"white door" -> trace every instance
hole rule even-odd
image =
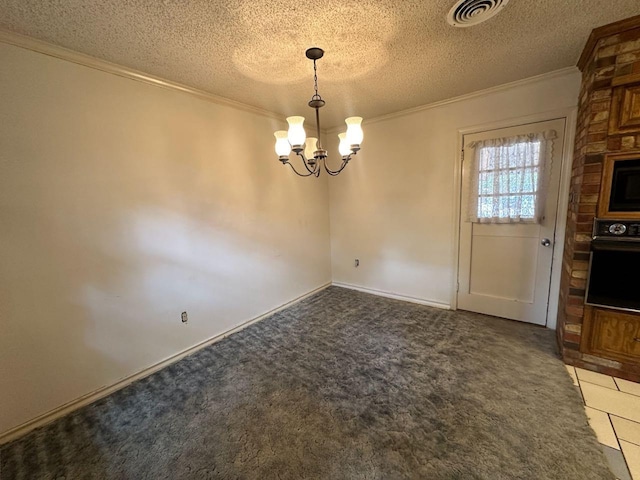
[[[463,137],[464,152],[460,228],[460,240],[457,305],[461,309],[542,325],[546,324],[558,197],[564,139],[565,118],[467,135]],[[475,202],[469,207],[471,166],[475,153],[474,142],[480,142],[485,140],[546,132],[554,130],[556,135],[544,175],[546,188],[544,187],[538,213],[539,223],[482,223],[467,220],[467,208],[474,208]]]

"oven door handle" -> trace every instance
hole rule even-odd
[[[594,240],[591,244],[591,251],[613,251],[636,252],[640,252],[640,242],[635,241],[613,240],[608,241],[606,240]]]

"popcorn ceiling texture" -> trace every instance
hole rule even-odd
[[[318,65],[320,94],[328,101],[323,111],[324,127],[338,126],[346,116],[356,114],[369,118],[425,104],[574,65],[592,28],[640,13],[640,0],[610,0],[604,9],[602,0],[531,0],[510,2],[498,15],[477,26],[459,30],[448,25],[445,18],[454,0],[362,0],[357,2],[297,0],[165,0],[161,1],[141,0],[0,0],[0,28],[23,34],[244,103],[285,115],[298,114],[312,117],[306,102],[313,92],[312,64],[303,54],[309,46],[319,46],[327,52]]]

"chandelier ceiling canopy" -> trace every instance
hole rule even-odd
[[[306,57],[313,61],[314,69],[314,86],[315,92],[308,104],[315,112],[317,137],[306,137],[304,126],[304,116],[293,116],[286,118],[289,125],[288,131],[281,130],[274,133],[276,139],[275,151],[283,165],[288,164],[297,175],[305,177],[311,176],[318,177],[322,169],[321,164],[329,175],[336,176],[343,170],[351,159],[360,149],[360,145],[363,139],[363,132],[361,127],[362,117],[350,117],[345,120],[347,131],[339,134],[340,143],[338,148],[342,159],[342,165],[336,170],[332,170],[327,166],[326,161],[328,155],[326,150],[322,148],[319,109],[326,104],[318,92],[317,61],[324,56],[324,51],[316,46],[306,50]],[[301,158],[305,170],[301,173],[290,163],[289,158],[292,151]]]

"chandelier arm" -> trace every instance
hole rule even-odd
[[[328,175],[332,176],[336,176],[344,169],[344,165],[346,165],[346,162],[339,170],[335,171],[330,171],[325,165],[325,169]]]
[[[303,152],[296,152],[296,153],[302,160],[302,162],[308,172],[311,174],[315,173],[315,172],[317,169],[317,162],[313,169],[311,169],[309,168],[307,160]]]
[[[288,161],[282,163],[289,165],[296,175],[303,177],[308,177],[312,175],[314,175],[317,177],[317,176],[314,171],[309,170],[308,167],[307,168],[308,171],[310,172],[306,174],[302,174],[298,172],[292,164]]]
[[[325,170],[329,175],[334,176],[338,175],[346,166],[350,160],[352,155],[351,154],[343,158],[343,162],[339,169],[334,171],[334,170],[329,169],[327,165],[325,159],[324,166]]]

